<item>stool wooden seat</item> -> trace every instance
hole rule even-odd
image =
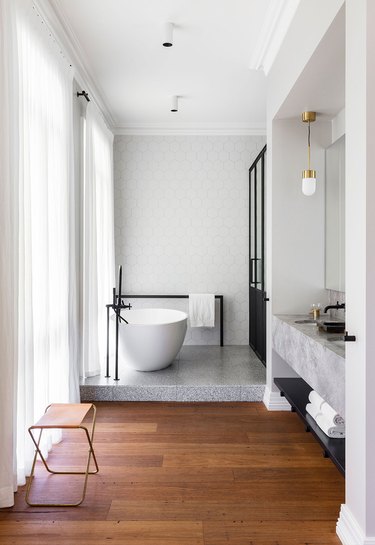
[[[97,473],[99,469],[93,447],[93,441],[96,418],[96,407],[91,403],[84,403],[80,404],[52,404],[47,407],[44,415],[32,426],[28,430],[31,437],[36,448],[30,476],[27,485],[25,500],[31,506],[59,506],[63,507],[76,506],[80,505],[84,500],[86,494],[88,475]],[[39,447],[42,435],[44,429],[80,429],[84,430],[89,446],[88,457],[85,471],[54,471],[48,465]],[[72,503],[33,503],[29,499],[36,463],[38,454],[39,455],[47,471],[53,474],[76,475],[85,475],[83,487],[82,495],[79,501]],[[91,428],[91,434],[86,425],[81,423],[92,408],[93,412]],[[95,466],[95,470],[90,472],[90,467],[91,457],[92,455]],[[35,437],[34,430],[41,430],[37,440]]]

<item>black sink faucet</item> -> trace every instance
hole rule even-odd
[[[337,301],[336,305],[329,305],[325,307],[324,312],[324,313],[328,313],[326,312],[331,309],[335,309],[337,310],[341,309],[345,310],[345,303],[340,303]]]

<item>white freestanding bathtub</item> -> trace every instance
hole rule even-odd
[[[181,311],[166,309],[137,309],[123,312],[122,316],[127,320],[128,324],[121,321],[119,328],[119,365],[129,366],[139,371],[153,371],[162,369],[169,366],[174,360],[181,348],[186,335],[187,325],[187,314]]]

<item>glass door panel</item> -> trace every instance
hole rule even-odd
[[[249,265],[250,269],[249,273],[250,279],[250,286],[255,287],[255,282],[256,270],[255,266],[256,260],[256,208],[256,196],[255,191],[256,187],[255,180],[255,168],[250,171],[250,235],[250,261]]]
[[[256,212],[255,216],[256,226],[256,287],[259,291],[263,289],[263,218],[263,188],[262,165],[262,158],[261,161],[256,164]]]
[[[263,241],[263,250],[262,254],[263,256],[262,260],[263,276],[263,290],[265,293],[267,288],[266,285],[266,242],[267,242],[265,234],[266,226],[266,182],[265,184],[266,178],[266,167],[267,163],[266,160],[266,154],[264,154],[262,159],[263,173],[263,205],[262,209],[263,213],[263,228],[264,232]]]
[[[266,146],[258,156],[249,169],[249,343],[264,364],[266,360],[266,304],[264,256],[265,256],[265,234],[264,230],[265,226],[264,207],[265,201],[264,197],[265,191],[265,160]]]

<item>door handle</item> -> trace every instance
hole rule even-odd
[[[347,331],[346,330],[344,337],[344,341],[347,342],[355,342],[356,340],[356,336],[352,335],[349,335]]]

